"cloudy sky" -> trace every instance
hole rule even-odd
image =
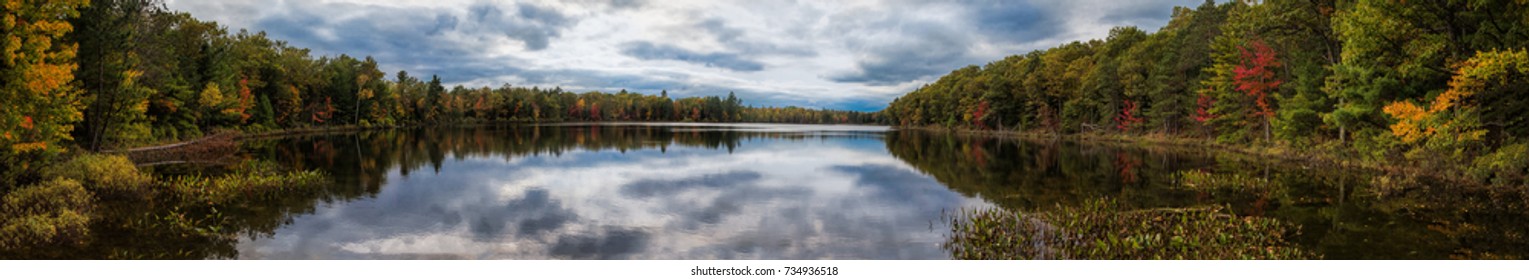
[[[879,110],[894,98],[959,67],[986,62],[1071,41],[1103,38],[1111,27],[1131,24],[1152,32],[1166,23],[1174,6],[1194,6],[1202,0],[1153,0],[1131,1],[1099,0],[924,1],[914,0],[774,1],[523,0],[519,1],[450,0],[365,1],[361,0],[166,0],[171,9],[189,12],[200,19],[217,21],[233,30],[266,31],[271,37],[314,50],[318,55],[374,56],[388,73],[405,70],[416,76],[439,75],[446,83],[470,86],[558,86],[570,90],[634,91],[655,94],[662,89],[677,97],[736,94],[750,105]]]

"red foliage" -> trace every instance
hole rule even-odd
[[[330,98],[326,97],[323,106],[314,111],[310,116],[311,120],[316,123],[323,123],[327,120],[331,118],[332,114],[335,110],[335,109],[332,105]]]
[[[1215,101],[1211,96],[1201,93],[1197,100],[1197,107],[1196,114],[1194,118],[1197,121],[1203,123],[1207,122],[1216,117],[1215,115],[1209,112],[1210,108],[1214,105]]]
[[[1138,105],[1134,102],[1130,100],[1124,100],[1125,105],[1122,109],[1121,113],[1114,118],[1117,123],[1117,128],[1122,131],[1128,131],[1133,125],[1141,123],[1145,121],[1144,119],[1135,115],[1138,110]]]
[[[1258,108],[1254,115],[1268,117],[1273,115],[1273,111],[1269,106],[1267,94],[1275,90],[1283,82],[1278,80],[1273,71],[1282,65],[1276,56],[1275,51],[1263,42],[1255,40],[1250,43],[1253,50],[1240,46],[1242,64],[1234,68],[1236,88],[1255,98]]]
[[[239,104],[237,107],[237,111],[240,116],[240,124],[249,120],[252,116],[248,111],[252,104],[252,100],[251,90],[248,86],[248,78],[241,78],[239,85]]]
[[[1122,184],[1131,184],[1138,181],[1138,177],[1134,170],[1134,166],[1140,164],[1140,160],[1128,155],[1123,152],[1117,152],[1115,162],[1114,162],[1119,169],[1118,173],[1121,176]]]
[[[980,129],[988,129],[983,119],[987,114],[990,107],[990,102],[985,100],[980,102],[975,110],[972,114],[972,119],[973,125],[977,126]]]
[[[590,105],[590,110],[589,114],[591,119],[598,121],[602,120],[603,116],[601,112],[599,103],[597,102]]]

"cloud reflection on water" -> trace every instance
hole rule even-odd
[[[879,139],[831,138],[808,141],[768,138],[749,138],[733,150],[675,146],[663,151],[657,149],[577,151],[512,158],[477,156],[445,161],[439,173],[414,173],[407,177],[392,169],[376,198],[327,205],[308,215],[294,217],[292,223],[271,236],[246,240],[239,245],[242,258],[305,259],[927,259],[947,258],[938,245],[946,231],[938,221],[941,210],[988,206],[987,202],[958,194],[888,154]]]

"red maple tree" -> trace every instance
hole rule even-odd
[[[1130,100],[1125,100],[1121,113],[1114,118],[1117,123],[1117,129],[1123,131],[1127,131],[1134,125],[1144,122],[1144,119],[1135,115],[1138,110],[1138,105],[1134,102]]]
[[[978,127],[980,129],[988,129],[983,119],[987,115],[990,105],[989,101],[984,100],[979,103],[975,110],[972,114],[972,119],[973,125]]]
[[[1197,122],[1205,123],[1215,118],[1215,115],[1209,112],[1215,102],[1214,98],[1208,95],[1202,93],[1198,95],[1196,114],[1194,118]]]
[[[1265,121],[1266,139],[1268,132],[1269,118],[1273,116],[1274,112],[1268,100],[1268,93],[1276,90],[1283,81],[1279,80],[1273,71],[1282,66],[1276,55],[1275,51],[1262,41],[1256,40],[1249,43],[1251,49],[1239,45],[1242,63],[1233,69],[1236,88],[1254,99],[1258,109],[1251,114],[1256,117],[1263,117]]]

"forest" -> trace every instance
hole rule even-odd
[[[1150,33],[1135,27],[1115,27],[1105,39],[1073,42],[954,71],[891,102],[883,114],[893,125],[1064,135],[1126,135],[1200,139],[1222,145],[1313,151],[1378,164],[1411,162],[1493,184],[1522,185],[1529,168],[1528,118],[1529,64],[1529,0],[1394,1],[1390,0],[1272,0],[1268,1],[1207,1],[1195,8],[1175,7],[1170,21],[1158,31]]]
[[[445,123],[608,121],[783,122],[796,123],[867,123],[877,121],[874,113],[793,107],[746,107],[737,95],[671,98],[666,91],[653,95],[626,92],[570,92],[558,87],[546,88],[503,85],[497,88],[446,87],[439,76],[415,76],[405,71],[384,72],[372,57],[314,56],[310,50],[268,37],[264,32],[231,31],[215,22],[198,20],[188,13],[170,11],[159,0],[70,0],[6,1],[1,35],[6,38],[0,72],[0,133],[0,159],[6,167],[0,187],[34,182],[35,165],[70,150],[103,151],[198,138],[219,131],[261,132],[297,128],[332,126],[382,127]]]

